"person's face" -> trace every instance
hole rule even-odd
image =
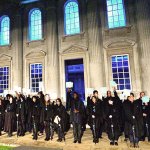
[[[77,100],[77,96],[78,97],[76,93],[75,92],[73,96],[75,100],[76,98]]]
[[[93,103],[96,103],[96,98],[94,96],[92,99]]]
[[[111,91],[108,91],[107,96],[110,97],[111,97]]]
[[[9,100],[11,104],[13,100],[11,96],[9,99]]]
[[[98,97],[98,92],[95,92],[94,95],[96,97]]]
[[[2,105],[2,100],[0,100],[0,105]]]
[[[144,97],[145,95],[145,93],[143,92],[140,93],[140,98]]]
[[[45,101],[48,102],[50,99],[49,95],[46,95],[45,97]]]
[[[58,100],[57,99],[56,103],[59,107],[60,105],[60,101]]]
[[[134,101],[134,96],[132,95],[131,94],[129,99],[130,101]]]
[[[34,96],[33,101],[34,102],[36,102],[36,98]]]

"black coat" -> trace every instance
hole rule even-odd
[[[132,103],[131,101],[127,100],[126,100],[123,105],[123,110],[125,115],[125,119],[126,125],[125,132],[128,133],[128,136],[130,131],[131,133],[133,124],[135,127],[135,129],[136,137],[140,137],[139,138],[143,136],[144,132],[143,131],[143,118],[142,105],[142,101],[140,100],[136,100]],[[135,119],[133,119],[133,116],[135,116]]]
[[[26,112],[26,105],[24,100],[19,99],[18,101],[17,99],[16,106],[17,104],[16,109],[16,114],[20,115],[18,116],[18,120],[22,122],[25,122]]]
[[[85,112],[85,108],[83,102],[81,100],[77,99],[76,100],[74,99],[71,100],[71,104],[70,119],[71,124],[72,123],[74,123],[72,122],[77,123],[82,125],[83,124],[83,120]],[[75,109],[79,111],[80,112],[76,113],[74,111]]]
[[[40,120],[40,105],[38,101],[37,101],[33,103],[32,114],[32,118],[33,120],[32,119],[33,123],[39,124]]]
[[[98,126],[103,123],[103,104],[101,100],[99,100],[95,103],[93,103],[92,100],[89,107],[88,105],[86,110],[87,110],[88,119],[88,123],[91,127],[93,124],[93,120],[92,115],[96,116],[95,117],[94,121],[96,122],[94,123],[98,125],[96,126]]]
[[[41,112],[43,115],[43,117],[44,121],[48,122],[52,122],[54,117],[54,113],[53,106],[49,104],[50,105],[46,105],[42,108]]]
[[[119,135],[121,134],[122,128],[122,102],[119,98],[116,92],[114,92],[115,97],[108,97],[105,99],[104,100],[104,117],[106,121],[106,127],[107,133],[111,132],[111,119],[109,118],[110,114],[112,117],[112,121],[114,128],[118,134]],[[111,105],[109,104],[109,100],[113,101],[113,105]]]

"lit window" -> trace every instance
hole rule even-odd
[[[118,90],[129,89],[131,89],[131,84],[130,73],[129,56],[127,55],[121,55],[119,56],[112,56],[112,72],[113,80],[117,83],[118,87]]]
[[[126,26],[126,24],[125,13],[123,0],[107,0],[107,11],[108,23],[108,27],[110,28],[114,28],[119,27]]]
[[[35,8],[31,10],[29,14],[29,37],[31,41],[35,40],[39,40],[42,39],[42,20],[41,11],[37,8]]]
[[[42,64],[30,64],[30,88],[32,92],[39,92],[40,88],[40,83],[42,83]]]
[[[8,16],[2,16],[0,19],[0,45],[9,45],[10,41],[10,20]]]
[[[77,0],[68,0],[65,4],[64,10],[65,12],[65,34],[68,35],[80,33],[80,28],[79,13],[79,9]]]
[[[9,67],[5,66],[6,67],[0,67],[0,93],[3,93],[5,91],[3,90],[8,90],[9,86]]]

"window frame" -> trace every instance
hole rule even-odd
[[[129,73],[130,85],[130,89],[127,89],[132,91],[133,88],[132,83],[132,77],[131,72],[132,74],[131,70],[130,61],[130,54],[124,53],[122,54],[112,54],[110,57],[110,61],[111,73],[111,77],[114,82],[112,67],[112,57],[116,56],[114,57],[123,56],[128,56],[128,65]],[[124,91],[119,89],[117,90],[122,91]],[[118,84],[117,83],[117,88],[118,88]],[[121,79],[119,78],[118,78],[116,79]],[[124,77],[123,79],[125,79]],[[124,83],[124,85],[125,85],[125,84]],[[125,89],[126,89],[126,88],[125,87]]]
[[[107,28],[110,30],[121,28],[127,27],[127,16],[125,4],[124,0],[122,0],[123,9],[123,13],[125,24],[124,26],[120,26],[120,24],[118,27],[114,27],[113,25],[113,27],[109,27],[109,22],[108,11],[108,7],[107,2],[108,0],[105,1],[106,7],[106,16],[107,24]],[[117,1],[117,6],[118,4],[118,0]],[[113,20],[113,24],[114,26],[114,22]],[[114,19],[114,14],[113,17]],[[112,4],[111,6],[113,6]],[[119,20],[118,22],[120,22]],[[117,10],[118,12],[118,9]],[[118,16],[119,18],[119,15]]]
[[[63,11],[64,13],[64,32],[65,36],[69,36],[76,35],[81,33],[81,28],[80,15],[80,11],[79,4],[78,0],[67,0],[64,5]],[[78,12],[79,26],[79,31],[80,32],[76,33],[67,34],[66,27],[66,7],[68,3],[71,3],[69,2],[73,2],[77,3],[78,7]]]
[[[0,46],[9,46],[10,45],[10,17],[7,15],[2,15],[0,18]],[[8,21],[9,25],[8,28],[9,30],[7,32],[9,33],[8,38],[8,43],[4,44],[2,44],[2,22],[5,17],[6,19],[6,16],[9,20],[8,19],[9,23]],[[7,25],[8,25],[8,24],[7,23]]]
[[[43,40],[43,17],[42,13],[43,14],[41,9],[37,7],[30,9],[28,13],[28,41],[30,42],[34,41],[38,41]],[[32,29],[31,24],[31,17],[32,13],[36,10],[39,10],[41,14],[41,37],[40,39],[31,39],[31,27]]]

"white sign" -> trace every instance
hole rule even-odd
[[[73,86],[73,82],[66,82],[66,88],[72,88]]]
[[[150,100],[148,96],[143,96],[142,99],[143,103],[148,103]]]

